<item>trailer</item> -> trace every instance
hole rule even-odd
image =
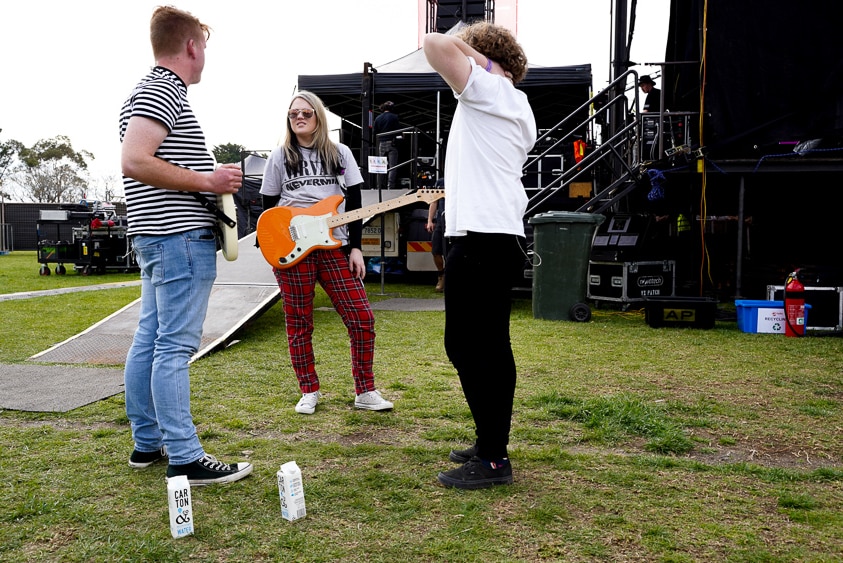
[[[73,269],[82,275],[101,274],[111,271],[128,272],[139,270],[127,231],[128,227],[126,217],[116,215],[114,206],[96,201],[64,206],[57,210],[41,210],[36,228],[37,234],[37,253],[40,275],[51,275],[50,264],[55,264],[54,270],[57,275],[67,274],[67,265],[72,264]]]

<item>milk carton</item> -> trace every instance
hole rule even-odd
[[[283,518],[292,521],[302,518],[306,515],[305,498],[303,487],[301,471],[294,460],[281,465],[280,469],[277,473],[277,477],[281,508]]]
[[[194,530],[194,522],[192,510],[191,495],[191,491],[187,476],[181,476],[171,477],[167,479],[167,489],[169,509],[170,525],[170,530],[173,538],[180,538],[193,534]]]

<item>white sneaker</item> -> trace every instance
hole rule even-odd
[[[304,393],[298,402],[295,408],[295,412],[302,414],[314,414],[318,400],[321,396],[320,391],[315,391],[317,392]]]
[[[361,409],[378,411],[385,410],[389,410],[393,408],[393,403],[383,399],[379,391],[375,390],[357,395],[355,402],[355,407]]]

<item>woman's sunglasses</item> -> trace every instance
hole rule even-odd
[[[294,109],[288,111],[288,117],[290,120],[297,119],[299,115],[303,116],[306,119],[310,119],[314,114],[314,109]]]

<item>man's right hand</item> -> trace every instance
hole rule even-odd
[[[243,175],[239,164],[223,164],[216,168],[212,174],[211,179],[212,188],[212,193],[229,194],[237,193],[242,184]]]

